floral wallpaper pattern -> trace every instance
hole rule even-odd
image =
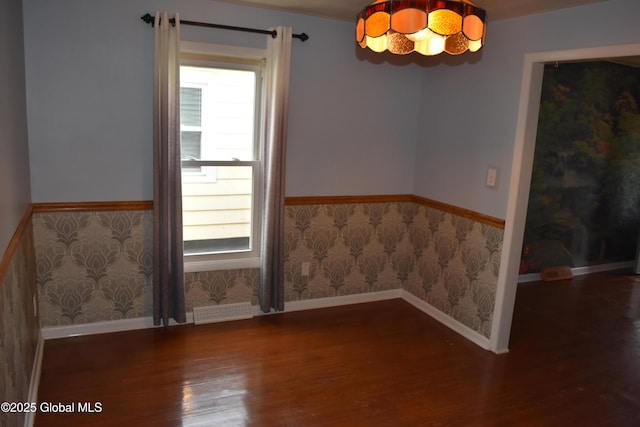
[[[0,285],[0,379],[0,395],[2,401],[15,402],[28,402],[31,375],[40,333],[39,321],[32,302],[36,293],[35,264],[32,229],[27,227],[9,264],[7,272]],[[24,414],[0,412],[0,426],[15,427],[24,425]]]
[[[109,212],[68,212],[36,213],[33,220],[36,239],[36,266],[42,327],[59,326],[145,317],[152,316],[152,211],[113,211]],[[257,290],[259,275],[257,269],[188,273],[185,276],[186,310],[191,311],[193,307],[249,301],[257,305]]]
[[[486,337],[490,335],[503,235],[504,230],[412,202],[393,202],[388,203],[286,206],[288,219],[285,223],[285,283],[286,301],[292,301],[396,289],[404,289],[451,317]],[[301,276],[303,262],[310,262],[309,276]]]
[[[198,307],[225,304],[237,303],[250,301],[254,305],[258,305],[258,295],[259,273],[259,269],[243,269],[239,270],[225,270],[205,272],[185,273],[185,297],[186,311],[191,312],[194,307]]]
[[[37,281],[38,285],[41,322],[43,327],[151,316],[152,228],[151,211],[115,211],[111,212],[70,212],[36,213],[33,219],[35,237]]]
[[[404,289],[487,338],[490,332],[503,234],[503,230],[413,202],[292,205],[286,207],[285,236],[285,302],[397,289]],[[34,215],[37,273],[42,327],[151,316],[151,213],[147,211],[118,211],[114,212],[69,212],[39,213]],[[196,307],[249,301],[256,306],[259,275],[257,268],[190,273],[185,275],[186,311]],[[302,265],[309,262],[309,275],[302,275]]]

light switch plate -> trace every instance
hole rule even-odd
[[[496,189],[498,184],[498,169],[495,167],[488,167],[487,171],[486,180],[486,186],[493,189]]]

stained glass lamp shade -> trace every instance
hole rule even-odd
[[[431,56],[446,52],[453,55],[458,55],[468,51],[475,52],[483,47],[486,33],[486,12],[473,2],[465,0],[376,0],[359,13],[356,26],[356,40],[362,48],[367,47],[376,52],[390,51],[395,54],[407,54],[415,51],[423,55]]]

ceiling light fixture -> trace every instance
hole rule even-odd
[[[362,48],[367,47],[376,52],[390,51],[395,54],[407,54],[414,51],[424,55],[431,56],[446,52],[453,55],[461,54],[467,51],[475,52],[483,47],[486,33],[486,11],[468,0],[376,0],[359,13],[356,26],[356,40]]]

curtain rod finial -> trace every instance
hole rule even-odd
[[[148,13],[147,13],[140,18],[144,21],[144,22],[148,24],[152,24],[153,26],[154,18]]]

